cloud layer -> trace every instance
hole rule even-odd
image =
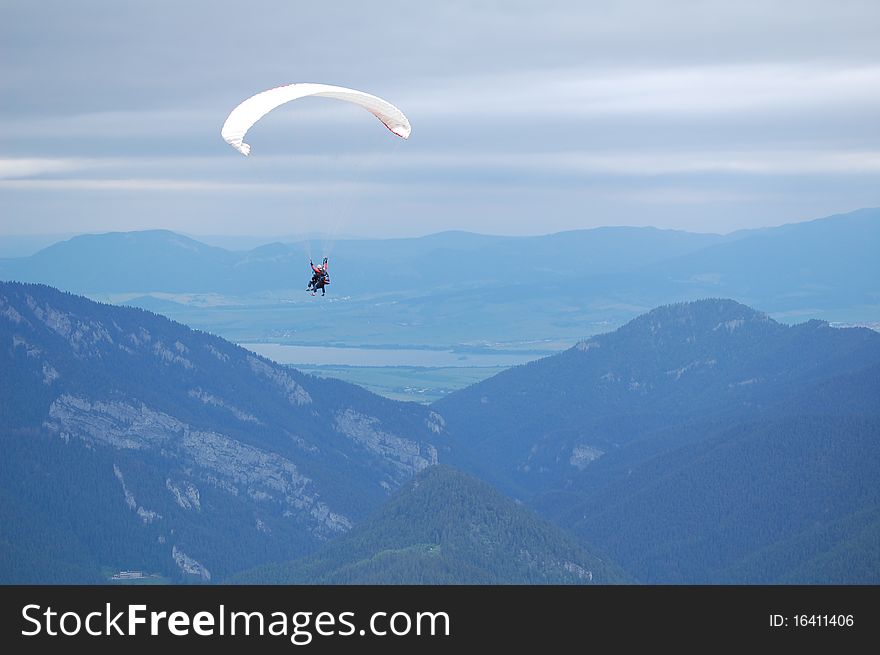
[[[363,3],[177,2],[6,3],[0,10],[0,117],[5,127],[0,139],[0,234],[166,228],[192,233],[294,234],[330,220],[344,233],[383,236],[423,234],[448,229],[527,234],[608,224],[648,225],[719,232],[804,219],[880,203],[880,46],[876,37],[880,6],[874,2],[647,2],[511,2],[383,3],[380,9]],[[340,107],[325,99],[307,99],[266,116],[248,135],[254,154],[244,159],[221,140],[219,129],[232,107],[252,93],[296,80],[356,87],[387,98],[406,112],[414,127],[411,139],[400,143],[360,109]]]

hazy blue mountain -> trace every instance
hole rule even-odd
[[[446,421],[452,450],[447,460],[528,501],[543,514],[574,531],[644,582],[878,582],[880,573],[877,563],[880,449],[880,334],[863,328],[835,329],[817,320],[789,327],[730,300],[709,300],[657,308],[613,332],[591,338],[564,353],[505,371],[433,404]],[[810,562],[825,562],[825,568],[810,568]]]
[[[45,283],[101,300],[136,305],[234,341],[283,341],[309,344],[466,346],[571,343],[618,326],[656,306],[708,297],[727,297],[761,309],[786,322],[813,318],[846,323],[880,323],[880,270],[875,253],[880,251],[880,209],[867,209],[817,220],[720,236],[650,228],[610,227],[530,237],[500,237],[452,231],[411,239],[313,241],[269,244],[241,252],[212,247],[166,231],[86,235],[62,242],[26,258],[0,259],[0,278]],[[317,303],[304,292],[309,276],[308,255],[330,254],[330,296]]]
[[[381,504],[390,492],[416,472],[438,460],[435,443],[443,438],[442,420],[425,407],[386,400],[350,384],[308,376],[276,364],[210,334],[199,332],[146,311],[97,303],[41,285],[0,282],[0,433],[4,454],[0,470],[0,579],[4,582],[94,582],[102,579],[102,570],[139,569],[158,572],[175,579],[213,580],[258,563],[299,556],[347,530]]]
[[[328,544],[314,555],[292,562],[265,566],[234,576],[233,583],[290,584],[610,584],[629,581],[625,574],[606,560],[588,552],[569,535],[498,492],[490,486],[447,466],[437,465],[426,469],[407,482],[380,510],[342,537]]]
[[[708,246],[703,249],[648,266],[645,271],[648,276],[665,280],[673,288],[689,289],[700,296],[718,296],[734,298],[744,303],[770,307],[777,313],[814,308],[839,310],[854,307],[876,306],[880,295],[880,209],[865,209],[847,214],[769,229],[739,233],[739,238]]]
[[[43,283],[71,292],[105,291],[109,292],[136,291],[196,292],[213,291],[236,281],[231,270],[240,257],[238,253],[207,245],[187,237],[165,230],[78,236],[53,244],[29,257],[0,260],[0,279]]]
[[[610,227],[531,237],[488,236],[463,232],[447,232],[419,238],[374,240],[341,239],[332,244],[331,270],[342,294],[434,289],[438,287],[463,288],[529,283],[554,271],[564,276],[627,271],[667,258],[688,253],[721,240],[720,236],[650,228]],[[0,278],[44,283],[77,293],[162,292],[177,293],[255,294],[266,291],[304,287],[310,274],[307,253],[312,251],[316,262],[326,253],[320,251],[321,243],[271,243],[244,251],[225,250],[164,230],[138,232],[83,235],[50,246],[29,257],[0,259]]]

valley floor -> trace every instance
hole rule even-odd
[[[506,369],[502,366],[464,367],[428,367],[382,366],[296,365],[297,370],[322,377],[331,377],[361,386],[377,394],[391,399],[429,404],[453,392],[486,379]]]

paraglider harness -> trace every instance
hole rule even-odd
[[[326,294],[325,287],[330,281],[329,273],[327,271],[328,259],[325,257],[321,266],[317,268],[310,259],[310,265],[314,273],[308,285],[307,290],[311,291],[313,296],[319,288],[322,292],[322,296]]]

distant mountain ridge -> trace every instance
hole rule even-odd
[[[453,284],[463,286],[462,270],[478,271],[480,280],[503,284],[531,283],[543,272],[552,272],[564,279],[576,280],[585,276],[644,272],[645,278],[661,278],[666,284],[698,286],[705,292],[715,287],[727,298],[731,291],[758,293],[755,283],[773,286],[773,292],[791,293],[795,286],[847,282],[851,284],[878,271],[874,256],[880,240],[880,207],[808,221],[723,235],[641,227],[602,227],[529,237],[492,236],[465,232],[444,232],[416,238],[386,239],[340,239],[333,244],[333,267],[339,266],[351,292],[360,293],[376,286],[360,287],[352,271],[371,272],[392,269],[401,274],[383,281],[385,291]],[[0,279],[45,283],[79,293],[126,292],[213,293],[233,295],[289,288],[290,276],[307,270],[307,252],[321,243],[271,243],[243,251],[223,249],[167,230],[80,235],[54,244],[28,257],[0,258]]]
[[[880,209],[873,208],[799,223],[719,235],[630,227],[609,227],[530,237],[507,237],[451,232],[410,239],[338,240],[324,253],[321,242],[273,243],[242,252],[216,248],[168,231],[84,235],[54,245],[27,258],[0,259],[0,279],[45,283],[99,300],[138,305],[234,341],[358,346],[400,344],[439,347],[570,343],[619,325],[657,306],[709,297],[728,297],[788,322],[814,318],[841,323],[880,324]],[[317,258],[329,254],[332,283],[325,302],[313,303],[305,293],[309,252]],[[313,321],[318,306],[322,320]]]
[[[772,307],[777,312],[808,308],[813,304],[837,309],[876,303],[880,289],[880,259],[876,255],[880,246],[880,209],[863,209],[848,214],[761,230],[736,233],[730,238],[697,251],[670,258],[661,264],[648,264],[645,274],[665,277],[670,283],[683,287],[699,285],[709,295],[737,298],[741,303]]]
[[[339,240],[333,244],[331,265],[346,284],[346,292],[376,291],[376,284],[359,285],[364,272],[375,273],[382,282],[382,291],[442,286],[473,281],[457,273],[464,270],[480,271],[482,280],[523,282],[550,268],[567,275],[626,270],[670,256],[686,253],[721,240],[721,236],[651,228],[607,227],[530,237],[503,237],[461,232],[445,232],[418,238],[370,240]],[[117,232],[78,236],[52,245],[29,257],[0,259],[0,278],[44,283],[78,293],[127,292],[212,293],[236,295],[290,288],[292,282],[308,272],[308,253],[320,243],[269,243],[243,252],[206,245],[197,240],[164,229],[138,232]],[[381,274],[391,268],[398,274],[390,278]],[[314,253],[315,260],[328,253]]]

